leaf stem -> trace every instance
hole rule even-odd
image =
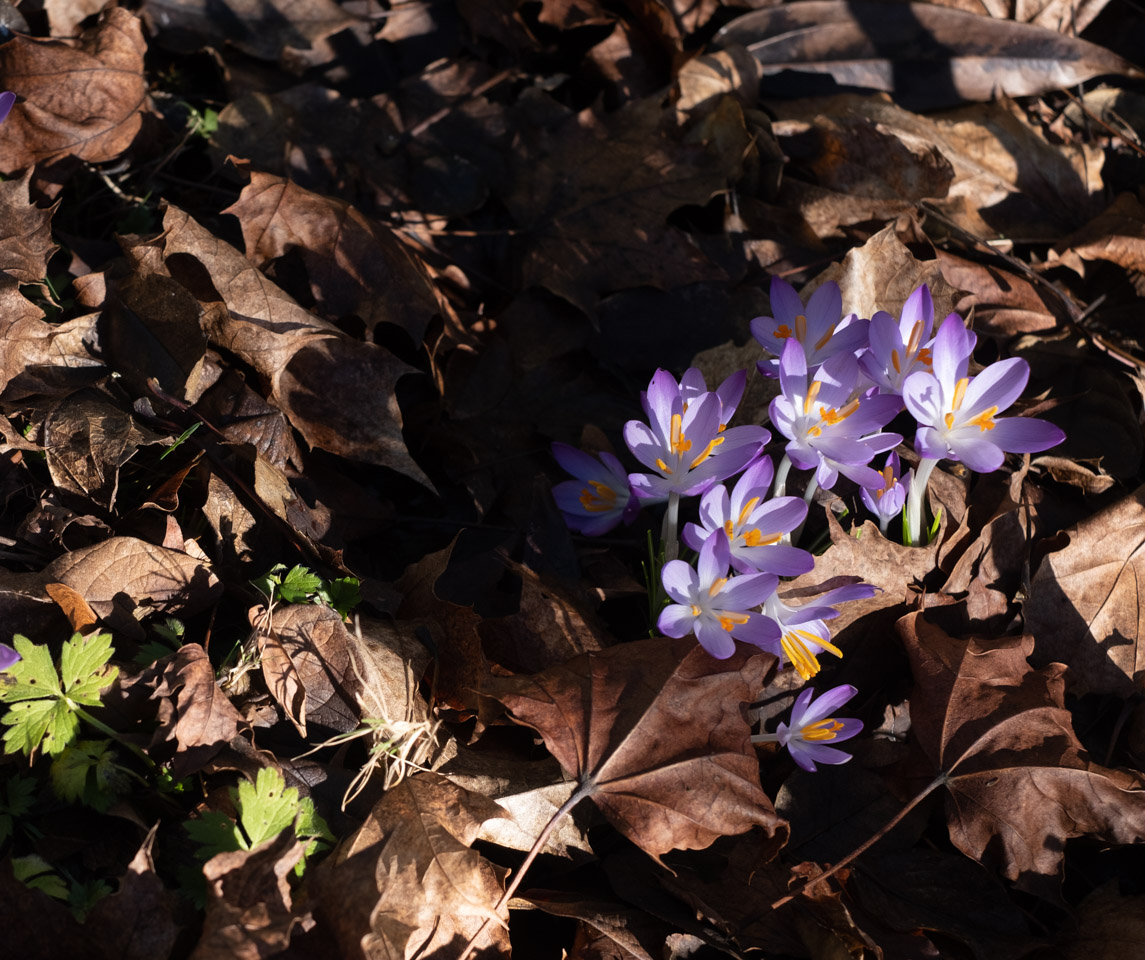
[[[126,739],[118,732],[92,715],[79,705],[70,699],[65,698],[65,702],[76,715],[88,724],[101,732],[132,752],[145,764],[149,771],[154,772],[156,768],[154,761],[139,747]]]
[[[593,793],[596,787],[595,782],[590,779],[579,785],[571,795],[553,815],[535,841],[511,882],[493,909],[494,914],[498,915],[512,897],[522,882],[526,872],[543,848],[548,838],[558,824],[579,802]],[[465,960],[473,950],[477,940],[489,922],[488,917],[470,939],[457,960]]]
[[[771,909],[775,910],[792,901],[807,891],[812,884],[831,877],[855,860],[886,835],[916,806],[928,795],[946,782],[948,774],[944,772],[939,775],[907,804],[879,830],[861,845],[837,863],[821,874],[808,880],[797,890],[771,904]]]

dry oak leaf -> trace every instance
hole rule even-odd
[[[508,956],[508,934],[493,910],[504,890],[498,870],[471,848],[486,820],[507,815],[494,801],[464,789],[436,774],[420,772],[388,790],[356,833],[345,840],[317,870],[312,887],[319,919],[332,930],[347,960],[371,960],[456,955],[467,940],[485,923],[484,930],[477,942],[478,956]]]
[[[530,677],[489,677],[485,691],[505,705],[514,720],[538,731],[567,774],[574,777],[616,828],[655,859],[673,849],[704,849],[721,836],[743,833],[758,825],[770,835],[786,835],[786,823],[778,817],[760,785],[758,764],[742,705],[756,697],[775,661],[770,655],[741,648],[728,660],[715,660],[690,637],[678,640],[649,639],[587,653]]]
[[[308,912],[300,915],[293,908],[288,876],[303,855],[304,849],[291,828],[286,828],[276,837],[265,841],[251,849],[217,854],[202,867],[208,886],[208,900],[201,938],[191,956],[191,960],[261,960],[287,949],[294,927],[312,925]]]
[[[416,371],[379,345],[347,339],[337,328],[305,310],[253,266],[238,250],[216,237],[178,208],[167,204],[164,214],[164,234],[153,243],[161,246],[170,273],[203,302],[223,300],[226,311],[206,311],[203,318],[209,340],[252,366],[271,385],[270,399],[281,408],[310,445],[338,455],[394,469],[432,488],[431,482],[408,454],[402,435],[402,415],[394,392],[398,379]]]
[[[166,661],[151,699],[161,699],[158,711],[159,726],[152,738],[151,748],[173,743],[176,749],[172,770],[173,777],[180,778],[202,767],[236,736],[242,717],[216,683],[214,667],[202,645],[186,644]]]
[[[7,119],[0,142],[0,170],[6,173],[69,155],[92,164],[113,160],[129,148],[141,127],[143,113],[150,109],[142,60],[146,49],[139,20],[121,7],[112,9],[76,42],[43,40],[17,35],[0,46],[0,86],[17,94],[20,99]]]
[[[82,316],[57,325],[44,322],[42,311],[21,294],[16,281],[0,282],[0,400],[11,402],[27,398],[69,394],[106,376],[107,369],[102,361],[93,356],[98,344],[95,315]]]
[[[1064,706],[1064,666],[1056,664],[1034,671],[1026,661],[1035,646],[1031,635],[993,640],[953,638],[916,613],[903,618],[897,627],[908,653],[917,688],[910,699],[913,734],[931,772],[939,773],[947,789],[946,811],[951,840],[963,853],[997,870],[1024,890],[1052,899],[1058,896],[1065,840],[1081,836],[1118,844],[1145,840],[1145,784],[1138,775],[1101,766],[1088,760]]]
[[[1069,539],[1064,548],[1044,557],[1031,580],[1029,596],[1022,605],[1025,626],[1036,638],[1032,661],[1038,666],[1057,661],[1069,667],[1064,679],[1072,694],[1080,696],[1091,692],[1125,698],[1141,691],[1145,660],[1145,609],[1141,604],[1141,583],[1145,575],[1145,486],[1066,531]]]
[[[252,170],[250,184],[244,188],[238,201],[223,211],[239,218],[248,259],[262,270],[272,260],[297,249],[306,267],[310,288],[321,312],[334,318],[357,314],[370,330],[381,321],[403,327],[415,344],[420,344],[428,322],[443,311],[425,265],[404,246],[393,231],[342,200],[307,190],[283,178]]]

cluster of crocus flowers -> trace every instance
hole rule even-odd
[[[935,463],[947,457],[981,473],[998,469],[1007,453],[1033,453],[1064,440],[1062,431],[1044,420],[999,416],[1023,393],[1030,372],[1024,359],[1005,359],[970,375],[976,337],[954,313],[936,325],[932,295],[924,285],[910,294],[898,318],[879,310],[868,320],[842,312],[842,295],[834,283],[823,283],[805,304],[785,281],[771,283],[772,315],[752,320],[752,332],[769,356],[757,365],[763,375],[778,379],[780,391],[769,406],[770,423],[783,440],[783,455],[776,469],[764,451],[772,436],[765,427],[729,425],[746,387],[746,372],[737,373],[710,391],[698,369],[689,369],[678,382],[668,371],[658,370],[640,399],[647,419],[625,423],[624,441],[643,470],[626,474],[618,458],[603,452],[598,459],[563,444],[554,444],[554,457],[575,479],[555,486],[554,495],[571,528],[595,536],[633,519],[640,506],[665,502],[660,582],[669,600],[657,617],[658,630],[671,638],[692,635],[715,658],[731,657],[739,641],[771,652],[805,682],[820,675],[822,655],[842,656],[826,622],[839,614],[836,605],[873,596],[872,586],[854,582],[797,604],[779,593],[780,578],[804,575],[815,567],[812,555],[796,546],[814,491],[833,488],[841,475],[859,486],[859,498],[884,531],[901,514],[909,542],[923,541],[922,498]],[[815,698],[809,687],[798,696],[789,722],[753,740],[778,742],[806,769],[850,759],[833,745],[857,735],[861,721],[832,716],[856,691],[844,685]],[[886,427],[905,422],[904,409],[915,421],[914,449],[920,462],[905,472],[896,449],[905,438]],[[696,555],[695,563],[677,557],[680,501],[699,496],[696,521],[683,525],[682,540]],[[803,498],[784,496],[791,468],[811,472]]]

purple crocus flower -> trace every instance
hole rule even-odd
[[[754,743],[776,742],[787,749],[798,766],[810,772],[816,772],[816,762],[832,765],[845,763],[851,759],[851,755],[826,744],[842,742],[859,734],[863,728],[862,721],[852,718],[836,718],[830,715],[856,695],[857,689],[850,685],[841,685],[830,690],[816,700],[812,689],[805,689],[798,697],[793,707],[790,724],[780,722],[775,733],[756,735],[751,738]]]
[[[19,653],[11,647],[6,644],[0,643],[0,672],[8,669],[22,659]]]
[[[719,659],[730,657],[734,651],[736,638],[767,649],[775,645],[779,632],[774,623],[755,611],[778,587],[776,575],[761,573],[728,578],[730,555],[727,541],[721,532],[708,538],[701,547],[697,569],[682,560],[670,560],[662,569],[662,583],[670,598],[676,602],[666,607],[659,616],[657,627],[666,636],[678,638],[693,633],[707,652]]]
[[[721,401],[721,431],[726,428],[739,404],[745,391],[747,374],[746,370],[740,370],[729,376],[714,391]],[[697,368],[689,368],[680,379],[679,392],[685,407],[705,394],[709,392],[702,372]],[[646,393],[642,398],[643,403],[646,398]]]
[[[908,470],[905,476],[901,473],[901,465],[897,452],[891,451],[881,472],[882,484],[876,488],[863,488],[860,493],[862,501],[869,511],[878,518],[881,531],[886,534],[888,523],[900,514],[906,501],[911,479],[912,471]]]
[[[935,338],[933,350],[933,373],[918,371],[907,377],[903,387],[903,399],[909,411],[919,423],[914,448],[921,458],[959,460],[975,472],[990,472],[999,468],[1004,460],[1004,452],[1039,452],[1060,443],[1066,436],[1058,427],[1046,421],[1029,418],[995,418],[999,412],[1006,409],[1021,395],[1029,376],[1029,366],[1021,357],[1003,360],[990,365],[975,377],[967,376],[969,335],[962,323],[947,320]]]
[[[11,92],[0,92],[0,122],[6,119],[12,108],[16,100],[16,95]]]
[[[770,649],[783,661],[788,660],[805,681],[821,671],[817,656],[825,651],[842,658],[842,651],[831,642],[829,629],[824,621],[839,616],[835,604],[872,597],[876,589],[867,583],[852,583],[829,591],[817,597],[811,603],[795,607],[789,606],[775,594],[768,597],[763,605],[763,615],[775,623],[779,631],[779,643]]]
[[[615,456],[607,452],[600,452],[600,460],[569,445],[557,442],[552,447],[554,457],[563,469],[577,479],[560,483],[553,487],[553,496],[569,527],[588,536],[602,535],[616,527],[620,522],[631,523],[639,510],[639,502],[630,489],[625,468]]]
[[[895,447],[903,440],[899,434],[878,432],[901,408],[897,397],[876,395],[860,397],[854,392],[859,370],[856,358],[850,353],[837,354],[826,361],[809,382],[808,367],[802,346],[794,339],[788,339],[780,359],[780,380],[782,391],[770,404],[770,417],[777,430],[790,440],[785,449],[787,457],[799,469],[817,469],[816,481],[821,488],[831,489],[840,473],[862,486],[878,486],[880,474],[866,466],[875,454]]]
[[[658,474],[631,474],[628,479],[636,496],[647,499],[665,499],[671,494],[696,495],[704,492],[714,484],[742,470],[757,457],[761,448],[771,437],[763,427],[748,426],[727,428],[723,415],[723,403],[717,393],[705,393],[685,403],[678,384],[669,372],[658,370],[642,400],[650,422],[630,421],[624,427],[625,440],[636,459]]]
[[[868,321],[851,314],[841,320],[842,302],[840,289],[835,282],[823,283],[812,295],[806,307],[792,286],[778,277],[773,277],[770,290],[771,307],[775,315],[752,319],[750,327],[753,336],[769,354],[777,358],[760,361],[757,366],[762,375],[774,378],[780,374],[779,358],[787,341],[794,340],[804,348],[807,366],[814,369],[838,353],[853,354],[867,346]]]
[[[685,524],[682,540],[697,552],[716,531],[722,531],[729,544],[731,567],[742,573],[765,572],[785,576],[796,576],[813,569],[814,558],[806,551],[780,542],[783,536],[803,524],[808,511],[807,504],[799,497],[782,497],[767,501],[774,470],[770,458],[764,457],[745,471],[730,494],[723,484],[715,486],[704,495],[699,510],[701,524]]]
[[[878,388],[881,393],[901,395],[903,382],[908,375],[916,370],[931,371],[932,346],[932,333],[934,317],[933,302],[928,286],[923,285],[914,290],[903,306],[902,314],[898,321],[883,310],[871,316],[869,332],[869,348],[859,359],[861,370]]]

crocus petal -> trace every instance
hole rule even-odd
[[[746,385],[747,374],[746,370],[740,370],[730,376],[717,388],[716,392],[721,402],[722,410],[722,422],[727,423],[732,417],[742,398]]]
[[[780,379],[782,392],[789,398],[797,397],[802,398],[806,392],[806,381],[807,369],[806,358],[802,345],[792,336],[786,340],[780,359]]]
[[[918,371],[909,375],[902,384],[902,399],[911,415],[922,426],[934,426],[942,423],[944,411],[944,404],[941,386],[936,376],[922,371]]]
[[[796,316],[805,312],[802,300],[791,285],[780,277],[773,277],[770,286],[769,295],[771,311],[775,318],[790,325]]]
[[[735,651],[735,642],[730,633],[726,631],[714,619],[702,618],[696,621],[694,631],[700,643],[709,654],[718,659],[725,659],[731,656]]]
[[[988,366],[968,384],[961,409],[972,415],[993,406],[999,411],[1005,410],[1020,396],[1026,385],[1029,374],[1029,367],[1026,361],[1020,358],[1013,358],[992,363]]]
[[[674,638],[684,637],[693,632],[696,619],[690,605],[673,604],[664,608],[659,617],[657,623],[658,630],[666,636]]]
[[[0,643],[0,671],[6,670],[22,659],[19,653],[11,647],[6,644]]]
[[[855,318],[843,327],[842,323],[823,350],[831,350],[832,355],[853,356],[857,351],[867,346],[869,341],[869,323],[864,319]]]
[[[681,539],[689,548],[698,552],[702,547],[703,543],[713,530],[714,526],[706,528],[690,522],[685,524],[681,532]]]
[[[842,300],[840,287],[835,282],[826,282],[816,289],[809,299],[805,313],[807,317],[807,340],[813,345],[834,324],[838,324],[842,311]]]
[[[626,423],[623,429],[623,437],[631,453],[645,466],[651,469],[657,469],[656,461],[663,458],[664,444],[656,435],[647,424],[637,420],[631,420]]]
[[[770,457],[765,456],[750,466],[742,475],[731,494],[730,508],[737,518],[745,503],[753,497],[758,496],[765,497],[774,475],[774,469]]]
[[[734,638],[755,645],[778,655],[781,650],[779,644],[781,632],[778,626],[769,618],[755,614],[751,614],[748,621],[743,624],[736,625],[731,632]]]
[[[602,463],[590,455],[572,446],[555,441],[552,445],[552,452],[555,460],[566,472],[579,479],[584,480],[590,479],[605,480],[608,472]]]
[[[919,456],[928,459],[943,459],[949,456],[949,449],[942,432],[929,426],[920,426],[914,441],[914,447]]]
[[[968,469],[980,473],[987,473],[998,469],[1004,461],[1004,454],[1000,447],[990,439],[983,438],[976,426],[953,431],[946,438],[952,457],[963,462]]]
[[[769,572],[732,577],[719,593],[719,604],[721,609],[737,612],[743,612],[763,604],[769,595],[774,593],[778,586],[778,578]]]
[[[969,353],[967,346],[967,331],[961,319],[954,314],[946,318],[935,339],[932,349],[932,368],[947,395],[951,397],[956,382],[962,376]]]
[[[666,440],[670,432],[671,417],[674,412],[679,412],[682,405],[677,382],[670,372],[658,369],[651,381],[646,395],[648,412],[651,420]]]
[[[11,92],[4,92],[0,94],[0,122],[7,118],[10,111],[16,100],[16,95]]]
[[[693,367],[685,371],[679,383],[679,392],[683,398],[688,399],[708,392],[706,382],[701,371]]]
[[[921,338],[922,342],[929,338],[929,334],[933,321],[933,302],[931,294],[927,285],[923,284],[912,292],[904,304],[901,316],[901,327],[904,337],[909,337],[909,333],[917,322],[922,325]]]
[[[995,421],[994,429],[988,432],[989,439],[1005,451],[1019,453],[1038,452],[1052,447],[1065,440],[1066,434],[1055,425],[1045,420],[1019,417],[1020,418],[1005,418]]]
[[[776,544],[751,548],[738,547],[733,558],[733,563],[746,561],[745,567],[785,577],[794,577],[810,571],[814,566],[814,556],[805,550],[784,544]]]
[[[699,579],[696,572],[690,564],[681,560],[672,560],[665,563],[661,573],[661,580],[665,590],[672,599],[681,604],[693,604],[699,590]]]
[[[821,695],[811,704],[805,702],[802,709],[793,709],[791,726],[800,728],[828,717],[857,694],[857,688],[848,684],[844,684],[835,687]]]
[[[792,757],[798,765],[809,771],[814,772],[816,763],[835,765],[846,763],[852,759],[851,755],[843,751],[830,747],[818,742],[810,743],[792,738],[788,745],[788,749]]]
[[[806,520],[809,505],[799,497],[790,497],[784,496],[765,503],[753,510],[747,523],[769,534],[790,532]]]
[[[726,576],[729,564],[729,551],[726,537],[722,531],[717,531],[708,537],[700,551],[697,568],[698,574],[698,589],[706,589],[715,581]]]
[[[840,464],[866,464],[873,458],[874,452],[862,441],[848,437],[824,436],[812,440],[812,446],[821,454]]]

